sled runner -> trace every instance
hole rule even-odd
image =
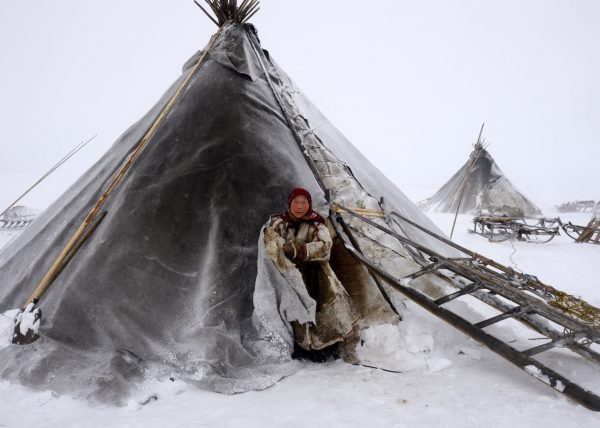
[[[533,222],[522,217],[514,217],[499,215],[489,215],[481,214],[473,218],[473,228],[470,232],[478,234],[487,238],[491,242],[501,242],[510,239],[532,243],[546,243],[550,241],[560,234],[559,230],[562,225],[560,218],[536,218]]]
[[[583,226],[575,225],[570,222],[561,226],[566,234],[574,240],[579,243],[583,242],[588,243],[600,244],[600,220],[594,218],[587,226]]]

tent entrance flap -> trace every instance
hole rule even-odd
[[[336,237],[333,241],[329,263],[333,271],[352,299],[361,315],[361,319],[360,323],[363,328],[372,325],[395,322],[399,320],[400,315],[394,304],[389,298],[386,291],[380,288],[379,279],[373,276],[364,265],[357,263],[355,259],[345,246],[341,238]]]

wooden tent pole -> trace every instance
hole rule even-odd
[[[78,144],[58,162],[40,178],[22,194],[3,211],[0,213],[1,218],[7,211],[13,207],[27,195],[31,191],[38,185],[79,151],[94,139],[98,135],[96,134],[85,142],[81,142]]]
[[[473,158],[470,166],[464,178],[461,186],[461,190],[454,219],[450,235],[450,240],[452,238],[461,204],[466,186],[467,180],[471,173],[474,167],[475,163],[479,156],[479,151],[477,155],[474,159]],[[478,137],[476,145],[480,144],[481,140],[481,136],[484,128],[485,123],[483,123]]]
[[[198,61],[195,66],[157,117],[149,129],[137,145],[115,176],[112,181],[67,243],[40,282],[23,307],[35,301],[35,304],[49,287],[57,276],[58,270],[64,268],[67,257],[72,258],[74,254],[74,248],[76,248],[82,237],[86,235],[87,229],[98,222],[94,220],[109,196],[121,181],[132,165],[137,159],[149,141],[155,134],[158,128],[172,109],[175,103],[190,81],[196,74],[221,31],[222,31],[222,26],[212,38],[210,42],[203,54]]]

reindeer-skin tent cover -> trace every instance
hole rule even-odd
[[[291,358],[291,336],[268,337],[253,314],[257,309],[278,318],[284,309],[255,308],[253,296],[257,280],[269,282],[270,289],[279,290],[287,286],[269,261],[259,254],[261,228],[271,214],[284,211],[288,190],[301,185],[313,193],[315,206],[325,206],[326,200],[291,131],[253,49],[260,48],[254,28],[248,24],[229,23],[223,26],[199,69],[122,182],[104,205],[107,215],[41,299],[43,318],[39,340],[30,345],[10,345],[0,349],[0,377],[32,387],[122,405],[138,382],[149,376],[161,379],[175,376],[211,390],[229,393],[265,388],[297,370],[300,364]],[[0,253],[0,313],[13,314],[15,308],[21,307],[125,160],[204,53],[200,50],[184,66],[183,74],[144,117],[127,130],[103,157],[37,218],[31,227]],[[384,196],[387,206],[434,230],[438,230],[406,197],[353,147],[301,93],[302,112],[326,146],[347,163],[371,195]],[[407,226],[404,233],[434,248],[436,244],[423,233]]]
[[[509,181],[500,169],[488,151],[481,144],[477,143],[468,160],[431,198],[420,204],[427,211],[456,213],[471,213],[485,210],[491,212],[503,213],[512,216],[532,216],[541,214],[541,210]]]

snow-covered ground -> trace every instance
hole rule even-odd
[[[180,427],[203,426],[236,427],[271,426],[303,427],[307,425],[413,427],[538,427],[597,426],[600,415],[573,403],[444,323],[408,302],[404,321],[397,326],[385,325],[363,332],[364,345],[359,350],[360,359],[367,364],[403,372],[395,373],[363,367],[351,366],[338,361],[321,364],[308,364],[299,372],[264,391],[229,396],[198,390],[178,381],[149,379],[125,408],[101,406],[50,392],[33,392],[21,386],[0,381],[0,427]],[[580,297],[600,307],[600,246],[575,243],[564,235],[542,245],[513,242],[490,243],[483,237],[469,233],[472,215],[461,215],[458,220],[454,238],[458,243],[507,265],[537,276],[544,282]],[[9,317],[0,317],[0,346],[7,346],[11,328]],[[453,215],[432,214],[431,218],[448,234],[451,228]],[[590,214],[562,214],[563,220],[587,225]],[[0,232],[0,247],[11,237]],[[589,382],[600,391],[600,378]]]

